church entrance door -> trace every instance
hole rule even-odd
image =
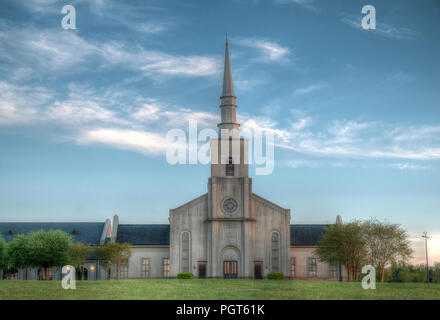
[[[259,262],[254,262],[254,275],[255,279],[261,279],[263,278],[262,273],[262,262],[258,261]]]
[[[238,269],[237,265],[238,265],[237,261],[224,261],[224,266],[223,264],[224,270],[224,277],[225,279],[238,278]]]
[[[199,262],[198,265],[198,278],[206,278],[206,262]]]

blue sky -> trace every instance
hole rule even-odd
[[[244,130],[254,125],[276,133],[275,171],[269,176],[254,176],[253,192],[292,210],[292,223],[332,223],[338,213],[347,221],[372,217],[402,224],[414,239],[415,261],[423,261],[422,230],[431,233],[431,254],[440,262],[440,93],[440,40],[440,5],[438,1],[358,1],[265,0],[187,1],[69,1],[76,8],[77,30],[63,30],[61,9],[65,1],[4,1],[0,5],[0,217],[2,221],[99,221],[118,213],[122,223],[167,223],[169,210],[205,192],[210,168],[204,165],[168,165],[164,156],[166,132],[173,128],[187,128],[189,119],[197,120],[200,128],[215,128],[218,122],[225,32],[229,34],[232,68],[239,119]],[[366,4],[374,5],[377,12],[377,30],[360,29],[361,9]]]

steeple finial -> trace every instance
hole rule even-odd
[[[229,51],[228,38],[226,32],[225,54],[224,71],[223,87],[220,106],[221,110],[221,123],[217,124],[220,130],[225,129],[231,130],[232,129],[238,129],[240,125],[236,121],[236,109],[237,107],[235,103],[236,98],[234,94]],[[239,130],[235,130],[236,132],[231,133],[235,138],[237,135]]]
[[[232,79],[231,67],[230,63],[229,50],[227,32],[226,34],[225,55],[224,75],[223,86],[223,90],[222,95],[223,97],[227,97],[234,96],[233,84]]]

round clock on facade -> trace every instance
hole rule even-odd
[[[227,198],[223,203],[223,208],[226,212],[231,213],[232,213],[237,209],[238,205],[236,200],[232,198]]]

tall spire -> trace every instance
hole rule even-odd
[[[236,121],[236,109],[237,107],[235,103],[236,99],[234,95],[233,83],[232,78],[228,41],[226,32],[225,55],[224,70],[223,87],[220,106],[221,110],[221,123],[218,124],[219,129],[221,134],[222,129],[238,129],[240,125]],[[237,134],[232,135],[237,137]]]
[[[227,97],[234,96],[234,92],[233,85],[231,69],[229,53],[229,48],[227,34],[226,32],[225,56],[224,74],[223,85],[223,90],[222,95],[223,97]]]

